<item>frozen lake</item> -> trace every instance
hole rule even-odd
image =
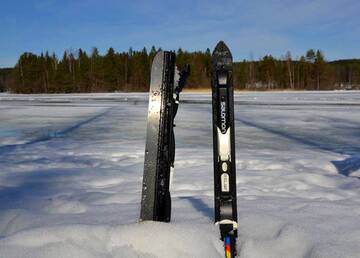
[[[176,121],[176,156],[174,181],[172,187],[172,222],[168,224],[156,223],[138,223],[145,141],[147,108],[147,94],[139,93],[117,94],[27,95],[0,94],[0,257],[216,257],[223,257],[223,249],[218,230],[212,223],[213,209],[212,143],[210,95],[205,93],[184,93]],[[310,92],[236,93],[235,100],[237,179],[239,227],[238,249],[241,257],[340,257],[360,257],[360,91],[348,92]]]

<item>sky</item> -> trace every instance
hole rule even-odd
[[[294,58],[301,56],[310,48],[321,49],[328,60],[352,58],[360,58],[360,0],[223,0],[219,1],[191,0],[155,0],[131,0],[127,1],[115,0],[0,0],[0,67],[13,67],[22,52],[32,52],[38,54],[44,51],[55,52],[60,58],[65,50],[73,50],[81,48],[89,52],[92,47],[98,47],[101,53],[105,53],[108,48],[112,47],[117,51],[126,51],[131,47],[135,49],[149,48],[153,45],[170,50],[175,50],[180,47],[190,51],[212,49],[219,40],[224,40],[230,48],[236,61],[247,59],[258,59],[267,54],[271,54],[276,57],[281,57],[289,50]]]

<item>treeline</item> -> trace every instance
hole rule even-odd
[[[15,79],[14,83],[9,87],[12,92],[21,93],[45,93],[98,92],[131,91],[145,91],[149,88],[151,64],[156,52],[160,50],[152,47],[149,53],[145,48],[140,51],[134,51],[131,49],[127,52],[118,53],[111,47],[105,55],[100,55],[98,50],[95,47],[89,54],[81,49],[77,51],[66,51],[60,60],[55,54],[44,53],[40,55],[36,55],[32,53],[25,53],[21,55],[14,69],[13,75]],[[187,63],[192,64],[192,73],[189,79],[190,86],[195,87],[206,87],[209,85],[210,67],[210,49],[204,53],[200,52],[190,53],[179,49],[177,53],[177,62],[180,69]]]
[[[270,55],[264,56],[260,61],[245,61],[235,64],[234,71],[234,78],[235,84],[238,89],[261,89],[265,90],[282,89],[305,90],[323,90],[346,89],[360,89],[360,59],[348,60],[343,60],[332,62],[327,62],[322,51],[309,49],[303,57],[293,59],[289,50],[282,58],[277,59]]]
[[[146,48],[139,51],[130,50],[126,52],[116,52],[113,48],[109,48],[105,55],[99,54],[98,48],[93,48],[90,54],[81,49],[74,51],[66,51],[61,58],[47,52],[39,55],[31,53],[25,53],[21,55],[16,65],[12,71],[7,73],[5,81],[1,84],[9,91],[16,93],[55,93],[135,91],[147,91],[149,87],[151,64],[153,57],[159,49],[152,47],[149,52]],[[305,55],[294,59],[289,51],[282,58],[275,58],[270,55],[265,56],[259,60],[245,60],[234,64],[234,84],[236,89],[259,90],[291,89],[298,90],[354,89],[360,88],[360,60],[347,60],[332,62],[327,62],[321,50],[308,50]],[[188,88],[210,88],[211,76],[211,55],[210,50],[194,52],[190,52],[179,49],[177,53],[177,64],[180,69],[188,62],[191,66],[191,75],[188,82]]]

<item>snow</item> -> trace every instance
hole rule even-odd
[[[175,173],[172,188],[172,222],[167,224],[152,222],[138,223],[144,153],[147,106],[147,93],[117,94],[25,95],[0,94],[0,257],[224,257],[218,229],[212,222],[213,214],[212,143],[210,93],[185,93],[177,116]],[[235,99],[237,174],[239,228],[238,249],[241,257],[313,257],[360,257],[360,92],[307,92],[237,93]]]

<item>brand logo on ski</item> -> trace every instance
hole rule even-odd
[[[226,102],[222,101],[220,104],[220,108],[221,124],[221,131],[224,135],[226,133],[227,129],[226,108]]]

